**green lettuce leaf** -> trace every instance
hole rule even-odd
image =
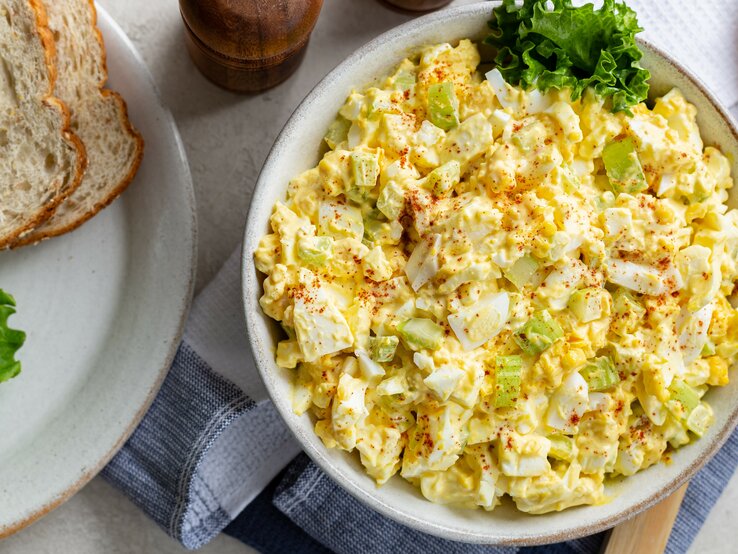
[[[489,22],[491,33],[484,41],[496,48],[495,64],[507,82],[528,89],[534,86],[544,92],[550,89],[570,88],[573,101],[578,99],[586,88],[592,87],[598,95],[611,98],[613,111],[630,111],[629,107],[647,99],[649,72],[638,64],[642,54],[635,41],[635,35],[642,30],[638,25],[635,12],[623,3],[612,0],[605,0],[601,9],[595,10],[591,3],[577,8],[572,6],[571,0],[550,0],[551,10],[546,9],[547,0],[525,0],[521,6],[515,6],[515,0],[503,0],[503,4],[493,10],[495,18]]]
[[[25,342],[26,334],[22,331],[11,329],[8,325],[7,321],[10,316],[16,312],[14,299],[11,295],[0,289],[0,382],[6,381],[18,375],[21,370],[21,363],[15,359],[15,354]]]

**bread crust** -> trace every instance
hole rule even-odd
[[[35,244],[43,240],[70,232],[86,222],[120,196],[135,178],[143,158],[144,146],[144,141],[141,135],[134,127],[129,119],[127,106],[121,95],[114,91],[104,88],[108,78],[107,61],[107,55],[102,35],[97,25],[97,13],[93,0],[87,0],[91,14],[91,22],[94,31],[94,35],[100,46],[102,55],[102,78],[98,84],[100,94],[106,99],[112,99],[116,104],[120,124],[132,138],[135,143],[135,154],[128,173],[113,187],[109,190],[105,197],[95,203],[93,207],[72,222],[61,227],[47,227],[42,224],[49,220],[53,221],[53,211],[50,217],[37,224],[36,228],[21,237],[13,244],[12,248]],[[47,27],[50,37],[53,43],[53,36]],[[29,0],[35,2],[41,2],[41,0]],[[53,207],[55,211],[58,204]]]
[[[87,164],[86,150],[82,141],[71,129],[71,115],[66,105],[53,95],[57,74],[55,61],[56,51],[53,35],[48,27],[48,18],[44,7],[40,0],[27,0],[29,6],[33,11],[35,19],[35,31],[43,48],[49,83],[49,89],[43,99],[43,103],[50,109],[55,110],[61,117],[62,136],[67,143],[73,147],[77,154],[75,162],[74,176],[68,181],[67,186],[62,185],[56,195],[40,208],[38,213],[28,221],[0,239],[0,250],[12,246],[35,228],[51,218],[59,204],[69,196],[81,183]]]

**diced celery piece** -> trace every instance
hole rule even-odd
[[[372,242],[379,240],[382,237],[389,232],[389,223],[380,219],[377,215],[382,215],[371,212],[363,218],[364,228],[364,238]]]
[[[351,166],[354,185],[360,187],[375,187],[379,173],[379,162],[378,155],[374,153],[362,152],[351,152]]]
[[[607,143],[603,150],[602,157],[610,184],[616,193],[635,193],[645,190],[648,186],[636,151],[635,144],[632,137],[627,137]]]
[[[447,131],[459,125],[458,102],[454,90],[453,82],[444,82],[431,85],[428,90],[428,111],[430,122],[442,129]]]
[[[700,355],[703,357],[709,357],[715,355],[716,351],[715,344],[708,338],[706,342],[703,347]]]
[[[452,160],[434,169],[428,176],[428,187],[435,195],[440,196],[446,193],[459,183],[460,179],[460,164],[457,160]]]
[[[332,257],[333,239],[323,236],[315,236],[313,237],[302,237],[298,240],[297,249],[298,257],[305,263],[317,266],[323,266]]]
[[[561,434],[554,434],[547,437],[551,443],[551,447],[548,453],[549,457],[565,461],[571,461],[573,458],[574,442],[572,438]]]
[[[712,411],[706,404],[700,402],[690,413],[686,422],[687,428],[698,436],[702,436],[707,429],[712,425],[714,418]]]
[[[603,356],[588,361],[584,367],[580,371],[580,373],[587,383],[589,391],[596,392],[606,390],[617,384],[620,380],[618,372],[614,365],[613,361],[608,356]]]
[[[347,139],[348,131],[352,123],[342,116],[340,114],[330,125],[324,137],[324,139],[328,146],[333,150],[341,143]]]
[[[412,350],[420,350],[424,349],[437,350],[442,344],[444,336],[444,328],[427,318],[412,318],[398,325],[398,332]]]
[[[516,355],[509,356],[497,356],[495,360],[495,381],[494,400],[493,402],[495,407],[509,407],[515,404],[520,395],[521,387],[522,361],[521,357]]]
[[[405,203],[404,192],[402,188],[396,183],[391,181],[384,186],[380,192],[376,205],[379,210],[390,220],[395,220],[399,218]]]
[[[690,193],[686,195],[689,202],[694,204],[701,203],[707,200],[712,194],[712,190],[705,190],[706,188],[702,179],[696,179],[694,186],[694,190]]]
[[[520,290],[522,290],[524,286],[530,282],[533,276],[538,270],[540,266],[539,262],[530,256],[524,256],[520,258],[504,272],[504,276],[514,285]]]
[[[670,402],[675,402],[680,405],[679,412],[680,417],[686,420],[691,413],[700,403],[700,398],[698,392],[692,387],[680,379],[674,379],[669,387],[670,397]]]
[[[609,294],[605,289],[594,287],[588,287],[574,292],[570,298],[568,304],[569,308],[582,323],[590,322],[601,318],[607,307],[605,295]]]
[[[390,222],[380,218],[384,216],[374,217],[371,213],[364,218],[364,241],[370,244],[397,244],[401,238],[402,234],[402,227],[400,223],[396,221]]]
[[[626,316],[630,314],[634,314],[640,318],[646,313],[645,307],[628,291],[621,287],[613,294],[613,312],[620,316]]]
[[[406,70],[401,70],[395,75],[393,83],[394,88],[398,90],[405,91],[411,88],[415,85],[416,81],[416,75]]]
[[[563,330],[555,319],[551,316],[547,310],[542,310],[537,312],[519,329],[514,333],[513,338],[518,345],[527,355],[534,355],[539,354],[547,349],[557,340],[563,336]]]
[[[712,411],[709,406],[702,402],[701,403],[698,391],[681,380],[674,379],[669,388],[671,396],[667,404],[674,414],[682,420],[686,426],[686,428],[699,436],[703,435],[713,422],[714,418]]]
[[[394,357],[396,349],[399,343],[399,338],[395,336],[380,336],[376,337],[370,337],[369,342],[370,355],[373,360],[377,362],[390,362]]]
[[[359,205],[362,205],[368,202],[370,198],[371,189],[367,187],[354,186],[350,186],[348,190],[345,193],[346,198]]]

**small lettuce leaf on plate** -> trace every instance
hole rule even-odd
[[[8,318],[16,312],[14,299],[11,295],[0,289],[0,383],[8,380],[18,375],[21,370],[21,365],[19,361],[15,359],[16,352],[21,348],[25,341],[26,335],[23,331],[16,330],[9,327],[7,322]]]
[[[622,2],[606,0],[598,11],[590,4],[575,8],[569,0],[524,0],[522,5],[516,6],[515,0],[503,0],[503,4],[493,10],[495,17],[489,23],[492,32],[484,41],[497,49],[495,60],[497,67],[507,82],[528,89],[534,86],[543,92],[553,89],[570,88],[572,100],[579,99],[586,88],[592,87],[598,95],[611,98],[613,111],[630,113],[629,107],[647,99],[649,72],[638,64],[642,54],[635,41],[635,35],[642,30],[638,25],[636,13]]]

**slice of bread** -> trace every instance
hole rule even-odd
[[[46,15],[42,5],[36,0],[0,0],[0,249],[9,246],[25,233],[50,217],[56,207],[79,185],[85,166],[84,145],[69,129],[69,115],[65,106],[53,96],[55,75],[53,38],[46,24]]]
[[[56,44],[58,77],[53,91],[71,110],[72,127],[85,144],[89,163],[80,187],[60,205],[52,217],[18,242],[19,246],[71,231],[89,219],[119,196],[134,177],[142,160],[143,140],[128,121],[126,104],[117,93],[103,88],[107,80],[105,52],[101,35],[96,25],[96,13],[92,0],[44,0],[51,30]]]

